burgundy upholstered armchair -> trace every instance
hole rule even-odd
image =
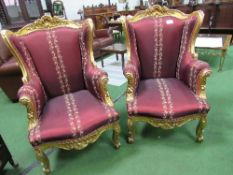
[[[2,33],[4,40],[18,61],[23,74],[23,80],[24,84],[18,92],[20,102],[24,104],[27,108],[29,124],[29,140],[35,150],[37,159],[42,163],[44,173],[50,172],[49,162],[44,150],[53,147],[69,150],[72,149],[82,149],[91,143],[95,142],[104,131],[111,129],[113,130],[113,142],[116,148],[120,147],[119,137],[120,127],[118,121],[119,117],[117,112],[113,109],[113,103],[107,91],[106,85],[108,80],[107,74],[103,71],[97,68],[93,56],[93,24],[91,20],[86,20],[81,23],[75,23],[71,21],[63,20],[53,17],[45,16],[33,23],[26,26],[17,32],[3,31]]]
[[[126,34],[126,40],[129,60],[124,70],[124,74],[128,80],[127,98],[128,120],[128,142],[132,143],[134,139],[133,123],[138,122],[146,122],[155,127],[160,127],[164,129],[170,129],[182,125],[191,120],[198,119],[199,123],[196,130],[197,139],[200,143],[203,139],[203,130],[207,123],[207,114],[209,110],[209,106],[206,100],[206,79],[211,72],[208,64],[198,60],[194,50],[194,43],[203,19],[204,14],[200,10],[188,15],[176,10],[169,9],[166,7],[154,6],[146,10],[137,14],[131,20],[123,19],[123,27]]]

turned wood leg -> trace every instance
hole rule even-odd
[[[102,69],[104,66],[104,60],[103,59],[105,58],[101,58],[101,63]]]
[[[39,162],[40,162],[42,167],[43,167],[43,171],[45,174],[49,174],[51,172],[50,169],[49,161],[47,155],[39,148],[34,148],[36,153],[36,157]]]
[[[219,67],[218,71],[222,71],[222,70],[224,63],[226,54],[226,50],[222,50],[222,54],[221,55]]]
[[[116,54],[116,59],[118,62],[119,59],[118,54]]]
[[[129,117],[127,122],[128,128],[128,137],[127,140],[129,144],[130,142],[130,144],[134,142],[134,133],[133,120],[130,118]]]
[[[124,57],[124,53],[122,53],[122,69],[124,69],[125,63]]]
[[[113,134],[112,138],[114,146],[116,149],[119,149],[121,145],[120,142],[120,126],[118,122],[117,125],[116,123],[113,129]]]
[[[223,65],[225,60],[225,56],[223,56],[220,58],[220,62],[218,71],[222,71]]]
[[[204,134],[204,128],[206,127],[207,123],[207,116],[202,116],[204,117],[201,117],[197,126],[196,131],[196,141],[198,142],[202,142],[204,139],[203,132]]]

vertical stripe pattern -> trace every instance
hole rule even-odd
[[[106,113],[110,123],[111,121],[112,123],[113,116],[117,115],[114,109],[103,102],[103,98],[99,92],[98,88],[99,84],[98,80],[101,73],[101,70],[99,69],[95,69],[98,71],[93,75],[91,80],[94,91],[97,97],[97,98],[101,100],[101,103],[104,108],[105,112]],[[87,78],[87,68],[88,64],[92,64],[87,62],[88,60],[88,55],[86,47],[86,45],[84,37],[84,33],[85,32],[81,31],[80,40],[80,45],[82,56],[82,63],[84,78],[85,84],[88,90],[89,83],[88,85]]]
[[[165,80],[163,79],[157,79],[155,80],[159,88],[159,90],[162,102],[163,112],[163,117],[164,119],[169,118],[173,118],[174,113],[173,108],[173,104],[171,94],[168,86]]]
[[[49,49],[51,53],[52,58],[51,58],[55,66],[56,73],[57,73],[61,91],[64,95],[64,99],[66,107],[69,122],[71,130],[73,137],[77,136],[78,131],[81,137],[83,135],[83,131],[81,125],[77,103],[74,98],[74,97],[70,91],[70,86],[69,82],[64,63],[63,59],[59,45],[55,31],[47,31],[46,33],[49,46]]]
[[[185,21],[184,27],[183,29],[181,41],[180,50],[177,62],[176,74],[176,78],[180,79],[180,67],[183,59],[187,50],[188,46],[188,35],[190,20],[191,22],[192,18],[190,19]]]
[[[86,46],[84,40],[84,33],[82,29],[80,36],[80,46],[82,58],[82,66],[84,77],[85,84],[86,88],[88,88],[88,84],[87,82],[86,75],[87,59],[88,55],[87,54]]]
[[[161,77],[162,71],[163,52],[163,18],[158,18],[160,19],[155,18],[154,21],[154,56],[153,73],[153,77],[156,78]]]
[[[154,60],[153,73],[153,77],[155,78],[157,77],[157,73],[158,61],[157,62],[158,56],[158,41],[157,43],[158,39],[158,21],[156,17],[154,20]]]

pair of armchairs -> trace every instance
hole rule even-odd
[[[108,78],[106,73],[96,67],[93,55],[93,24],[91,20],[86,20],[79,24],[69,21],[45,16],[15,33],[8,31],[2,31],[4,40],[18,61],[23,74],[23,80],[24,84],[18,92],[20,102],[24,104],[27,108],[29,124],[29,140],[35,150],[37,159],[41,162],[45,173],[50,173],[49,161],[43,150],[53,147],[64,149],[82,149],[91,143],[95,142],[104,131],[113,130],[113,143],[116,148],[120,147],[119,135],[120,133],[119,116],[113,107],[113,103],[106,88]],[[208,106],[205,94],[205,81],[211,70],[207,64],[197,60],[194,50],[194,41],[203,18],[203,12],[196,12],[186,15],[176,10],[170,10],[165,7],[155,6],[138,14],[130,20],[123,20],[123,26],[126,37],[129,60],[123,72],[128,79],[127,99],[128,115],[128,140],[131,144],[134,140],[133,129],[133,124],[139,121],[148,122],[154,126],[169,129],[183,124],[190,120],[199,119],[197,130],[197,141],[203,141],[203,130],[207,121]]]

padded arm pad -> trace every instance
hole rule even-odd
[[[89,65],[88,67],[87,65],[87,69],[85,73],[85,80],[87,88],[95,97],[102,101],[104,101],[105,95],[103,94],[108,92],[104,92],[105,87],[102,86],[104,86],[102,81],[104,80],[102,79],[107,79],[108,77],[107,73],[104,71],[98,68],[93,65]]]
[[[35,78],[35,79],[30,80],[29,82],[25,84],[19,89],[18,93],[19,101],[20,101],[25,98],[29,98],[31,102],[35,105],[37,114],[37,117],[39,117],[47,100],[47,98],[43,88],[41,84],[40,85],[40,81]]]
[[[13,75],[20,75],[21,73],[21,71],[19,67],[17,61],[16,63],[15,59],[11,59],[13,60],[9,60],[9,61],[2,64],[2,66],[0,61],[0,75],[8,75],[6,76]]]
[[[201,87],[199,86],[203,85],[203,83],[205,84],[205,80],[202,79],[205,79],[210,75],[211,71],[210,66],[206,62],[198,60],[192,57],[191,54],[187,54],[186,58],[185,59],[182,63],[180,71],[180,79],[192,89],[192,91],[198,95],[200,95]],[[204,81],[203,82],[199,82],[202,81]]]

